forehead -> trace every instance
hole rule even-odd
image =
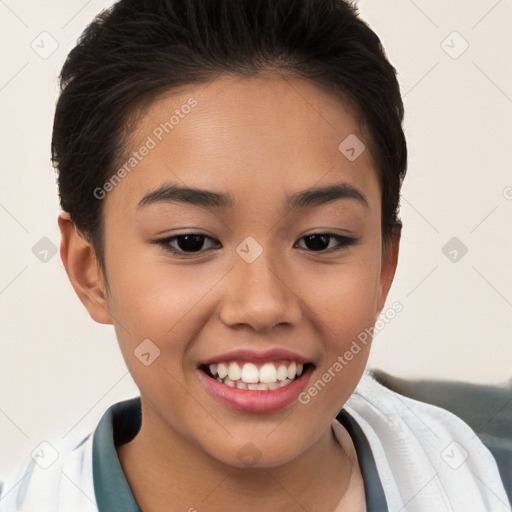
[[[154,100],[139,116],[136,127],[129,137],[124,163],[126,171],[122,180],[109,194],[124,206],[133,208],[144,195],[167,181],[188,186],[228,192],[239,202],[251,200],[268,202],[271,196],[315,186],[344,181],[371,194],[378,191],[377,177],[370,152],[366,148],[356,160],[349,159],[339,148],[344,140],[364,142],[365,138],[349,105],[310,81],[294,78],[235,78],[224,76],[212,82],[175,89]]]

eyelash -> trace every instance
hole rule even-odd
[[[186,252],[175,248],[170,245],[172,241],[188,236],[198,236],[202,237],[206,240],[215,240],[214,238],[202,233],[195,233],[191,232],[165,238],[163,239],[155,240],[155,243],[161,246],[166,251],[184,258],[193,257],[196,255],[206,252],[206,250],[202,250],[190,252]],[[298,240],[314,236],[322,236],[337,240],[337,245],[328,249],[316,251],[310,250],[310,252],[322,254],[328,254],[342,250],[357,243],[358,239],[351,237],[329,233],[312,233],[301,238]]]

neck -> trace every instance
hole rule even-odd
[[[132,441],[116,448],[123,469],[139,507],[143,510],[154,511],[191,511],[228,512],[242,510],[246,511],[291,512],[309,510],[335,510],[347,493],[358,460],[347,432],[341,444],[337,441],[330,426],[318,440],[292,461],[271,468],[233,467],[215,459],[168,428],[164,432],[156,421],[143,422],[140,431]]]

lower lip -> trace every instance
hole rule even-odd
[[[311,366],[306,372],[289,384],[283,387],[273,390],[246,390],[230,387],[212,378],[202,371],[198,369],[199,377],[211,394],[215,396],[219,401],[231,408],[242,412],[255,413],[268,413],[277,411],[282,409],[294,402],[306,386],[313,368]]]

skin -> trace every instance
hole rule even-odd
[[[301,79],[266,78],[246,79],[223,76],[211,83],[174,90],[156,100],[143,112],[127,146],[135,152],[156,127],[193,96],[199,103],[104,199],[105,243],[105,275],[98,266],[93,249],[80,235],[65,212],[58,218],[62,236],[61,257],[74,289],[94,320],[114,325],[123,356],[141,394],[143,421],[141,431],[131,442],[117,448],[120,461],[140,508],[150,511],[187,510],[232,511],[366,510],[361,475],[352,443],[347,433],[340,445],[333,436],[331,422],[352,393],[365,370],[370,342],[305,406],[297,401],[276,413],[243,413],[229,408],[212,396],[197,377],[197,365],[206,359],[239,348],[262,350],[279,347],[299,353],[315,364],[308,388],[343,355],[360,332],[373,325],[384,306],[397,264],[399,232],[383,252],[381,229],[381,190],[369,147],[354,161],[349,161],[337,148],[350,133],[366,138],[347,105],[315,84]],[[136,208],[143,195],[168,182],[232,194],[236,207],[217,210],[181,203],[163,202]],[[283,205],[287,194],[333,183],[349,183],[365,196],[368,206],[354,199],[343,199],[288,213]],[[189,228],[212,237],[215,241],[206,240],[203,251],[184,258],[166,251],[153,240],[186,233]],[[303,237],[317,232],[357,237],[357,243],[330,253],[309,249]],[[144,338],[159,346],[160,356],[147,367],[132,353]],[[264,249],[252,264],[241,258],[235,249],[249,235]],[[238,457],[239,450],[250,442],[257,448],[259,460],[248,468]],[[336,239],[328,239],[329,249],[337,245]]]

